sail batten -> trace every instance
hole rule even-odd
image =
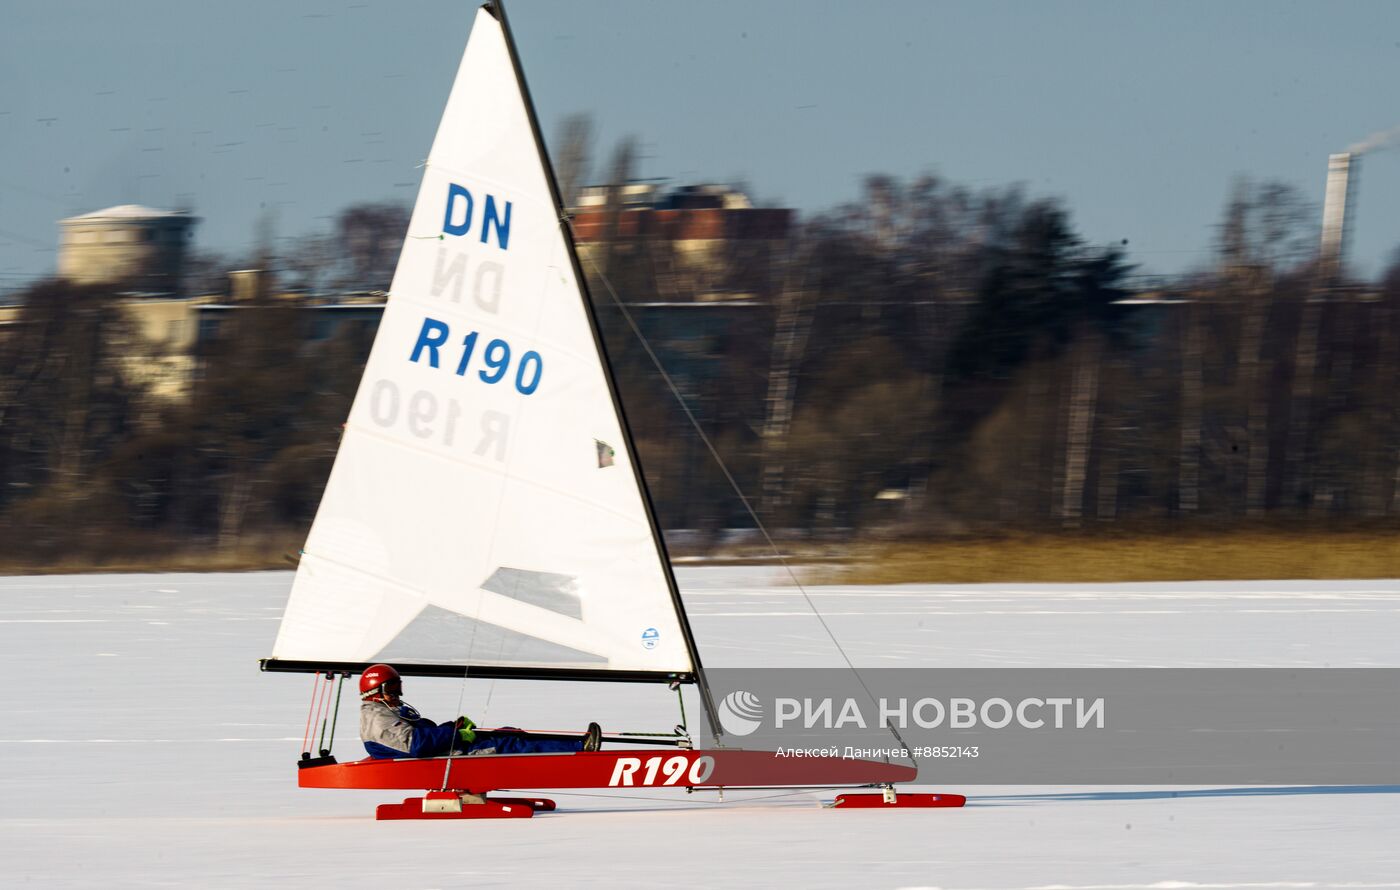
[[[431,151],[383,316],[290,597],[267,670],[339,670],[388,659],[406,673],[562,679],[691,680],[699,669],[690,634],[610,378],[525,91],[502,23],[485,8],[479,12]]]

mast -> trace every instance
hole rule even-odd
[[[542,163],[574,276],[577,282],[592,335],[601,360],[607,386],[626,444],[626,449],[669,591],[694,671],[694,681],[701,696],[709,728],[718,741],[723,737],[686,610],[680,593],[664,538],[656,518],[653,504],[630,426],[618,392],[611,363],[598,321],[591,292],[582,268],[552,163],[549,157],[530,90],[521,63],[503,0],[488,0],[483,8],[500,22],[511,62],[524,103],[536,147]]]

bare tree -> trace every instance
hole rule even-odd
[[[1200,503],[1200,477],[1202,426],[1202,334],[1196,304],[1184,306],[1181,354],[1181,410],[1178,488],[1178,509],[1183,513],[1196,513]]]
[[[807,288],[806,274],[810,267],[806,250],[802,252],[802,258],[793,257],[787,265],[786,281],[779,295],[768,382],[762,438],[763,465],[762,500],[766,512],[771,513],[787,504],[784,453],[793,415],[797,392],[797,373],[804,356],[812,323],[813,308]]]
[[[318,293],[328,286],[337,261],[338,240],[328,234],[314,233],[301,236],[293,240],[281,255],[280,265],[289,277],[289,285],[307,293]]]
[[[127,356],[133,335],[111,288],[50,280],[29,288],[13,329],[0,339],[0,469],[5,496],[17,489],[28,492],[47,491],[63,502],[78,502],[93,492],[88,473],[118,442],[139,410],[144,394],[128,371]]]
[[[336,240],[342,246],[344,267],[339,285],[345,289],[363,291],[384,291],[388,290],[409,223],[410,210],[401,204],[385,202],[352,205],[340,213],[336,222]]]
[[[1085,483],[1094,427],[1099,388],[1099,378],[1102,353],[1102,339],[1096,332],[1082,338],[1082,344],[1073,357],[1073,372],[1072,387],[1069,396],[1069,412],[1063,476],[1063,499],[1061,513],[1064,524],[1069,527],[1077,527],[1080,523],[1083,511]]]
[[[229,271],[239,267],[234,260],[223,254],[205,251],[195,251],[187,255],[184,266],[184,292],[196,296],[227,295],[229,290]]]
[[[1272,180],[1257,184],[1240,177],[1233,182],[1220,230],[1222,277],[1227,299],[1239,306],[1242,318],[1237,368],[1241,394],[1247,403],[1245,410],[1245,514],[1258,517],[1266,510],[1269,451],[1269,385],[1264,364],[1265,337],[1279,280],[1308,262],[1313,241],[1312,207],[1295,187]]]
[[[1096,519],[1105,522],[1116,520],[1118,511],[1121,439],[1120,399],[1127,384],[1122,378],[1124,362],[1120,356],[1111,353],[1104,363],[1104,381],[1099,382],[1101,394],[1099,411],[1100,425],[1096,482]]]
[[[637,148],[636,137],[628,136],[621,140],[615,148],[612,156],[607,191],[604,244],[589,252],[598,275],[604,282],[606,287],[611,287],[619,294],[626,293],[625,282],[615,280],[615,272],[623,256],[632,252],[629,245],[623,243],[623,214],[625,210],[625,189],[634,176]]]
[[[558,148],[551,152],[563,203],[566,208],[576,207],[581,190],[587,182],[591,167],[591,147],[593,131],[592,117],[587,114],[574,114],[566,117],[560,124],[557,142]]]
[[[1317,369],[1319,328],[1326,296],[1319,287],[1304,296],[1295,343],[1294,376],[1290,399],[1288,435],[1285,456],[1286,479],[1285,488],[1292,496],[1296,505],[1304,506],[1311,496],[1308,450],[1309,439],[1312,426],[1313,394]]]

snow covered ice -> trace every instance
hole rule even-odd
[[[46,576],[0,578],[0,638],[7,661],[0,821],[7,853],[0,865],[2,886],[262,886],[300,881],[316,886],[385,887],[638,884],[912,886],[955,888],[1400,888],[1400,788],[1157,788],[937,787],[970,794],[967,809],[838,812],[816,806],[822,794],[759,792],[726,796],[648,789],[617,793],[553,793],[562,811],[521,821],[375,822],[374,806],[408,793],[298,790],[295,772],[312,680],[306,675],[261,674],[292,579],[280,573]],[[857,664],[864,666],[1395,667],[1400,659],[1400,582],[1384,581],[1171,584],[815,587],[810,594]],[[841,662],[799,594],[769,568],[690,568],[678,574],[706,666],[830,666]],[[674,696],[652,686],[473,681],[409,678],[406,698],[436,720],[467,712],[480,722],[580,730],[591,718],[617,729],[667,728],[677,721]],[[358,756],[353,695],[343,703],[335,751],[344,760]]]

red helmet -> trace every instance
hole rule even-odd
[[[397,697],[402,691],[401,677],[394,667],[384,664],[376,664],[369,667],[362,673],[359,683],[360,695],[363,700],[372,700],[381,696]]]

